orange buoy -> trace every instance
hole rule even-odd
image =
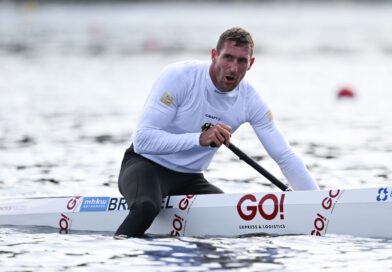
[[[346,87],[341,89],[337,92],[337,98],[341,99],[342,98],[354,98],[355,96],[355,94],[353,90],[349,88]]]

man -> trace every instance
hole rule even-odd
[[[291,149],[277,128],[266,104],[255,89],[243,78],[254,62],[252,37],[248,32],[240,28],[233,28],[224,32],[220,37],[216,47],[211,52],[212,63],[193,61],[177,63],[165,68],[155,83],[147,100],[136,130],[133,136],[133,144],[125,153],[119,177],[119,189],[126,199],[130,209],[129,214],[117,230],[115,237],[133,237],[142,236],[152,223],[160,210],[162,199],[168,195],[203,194],[223,193],[223,191],[208,182],[201,173],[207,168],[220,145],[229,145],[231,135],[242,123],[249,122],[269,154],[278,164],[294,190],[318,190],[317,185],[301,160]]]

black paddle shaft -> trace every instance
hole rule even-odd
[[[283,191],[291,191],[291,189],[266,170],[252,159],[233,144],[231,142],[228,147],[231,151],[239,157],[239,159],[244,161],[254,168],[254,169],[260,173],[275,185],[281,189]]]

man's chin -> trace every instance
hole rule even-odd
[[[220,87],[216,86],[219,91],[222,92],[229,92],[233,90],[238,86],[238,82],[233,81],[229,82],[225,80],[220,82]]]
[[[225,84],[225,85],[223,90],[220,91],[225,92],[229,92],[235,89],[238,84],[234,83],[228,83],[230,84]]]

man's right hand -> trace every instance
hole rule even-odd
[[[216,125],[204,131],[200,134],[199,142],[201,146],[210,146],[219,147],[223,144],[227,145],[228,146],[230,142],[231,132],[231,128],[227,125],[219,123],[216,124]]]

